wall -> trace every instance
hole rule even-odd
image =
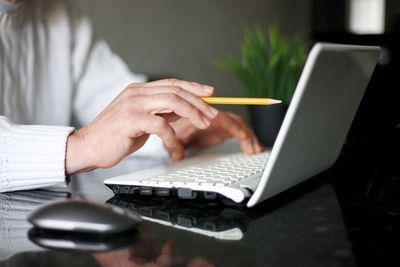
[[[195,80],[216,86],[216,95],[239,96],[243,93],[232,77],[210,66],[209,62],[216,57],[226,54],[238,54],[244,26],[258,24],[265,28],[277,17],[283,32],[289,34],[297,31],[307,35],[310,30],[310,22],[311,0],[294,1],[290,0],[170,0],[116,0],[112,1],[102,0],[69,0],[91,17],[97,34],[108,41],[112,49],[126,61],[132,70],[145,73],[153,77],[164,76],[175,76],[189,80]],[[238,112],[244,115],[246,111],[244,107],[223,107]]]
[[[385,16],[386,30],[389,31],[400,32],[400,2],[397,0],[386,0],[386,12]]]

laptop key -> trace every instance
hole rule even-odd
[[[156,188],[156,195],[159,196],[169,196],[170,194],[170,189],[166,188]]]
[[[191,190],[193,189],[187,188],[178,188],[178,196],[179,198],[188,199],[195,199],[197,196],[197,192],[193,191]]]
[[[139,190],[139,194],[142,195],[152,195],[153,191],[153,188],[149,187],[141,187]]]

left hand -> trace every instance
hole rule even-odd
[[[175,130],[178,143],[174,148],[167,148],[167,149],[173,160],[179,160],[184,158],[184,149],[190,147],[199,148],[205,148],[219,144],[229,138],[234,138],[239,140],[241,149],[244,153],[250,154],[259,153],[264,149],[253,132],[247,125],[243,118],[233,113],[227,112],[219,112],[216,118],[212,120],[210,126],[206,129],[200,130],[195,127],[186,119],[181,119],[173,123],[172,126]]]

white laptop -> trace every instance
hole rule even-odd
[[[163,166],[107,179],[103,182],[112,189],[115,194],[153,195],[188,199],[201,198],[205,199],[226,198],[238,203],[244,203],[250,207],[300,183],[332,166],[338,157],[354,117],[379,57],[380,47],[317,43],[310,52],[284,120],[272,150],[255,155],[246,155],[241,153],[222,155],[208,155],[188,160],[169,166]]]

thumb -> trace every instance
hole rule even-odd
[[[177,141],[175,146],[173,147],[169,147],[165,146],[165,147],[168,152],[170,156],[173,160],[180,160],[184,158],[184,146],[181,141]]]

